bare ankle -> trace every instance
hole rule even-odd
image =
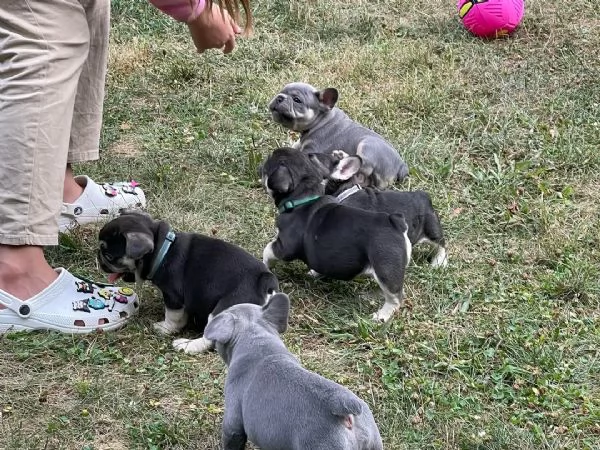
[[[56,278],[57,274],[46,261],[42,247],[32,246],[16,246],[0,245],[0,289],[22,300],[26,300],[40,292],[53,282]]]
[[[63,189],[63,201],[67,203],[73,203],[82,195],[84,188],[76,182],[72,168],[70,164],[66,168],[65,173],[65,177]]]

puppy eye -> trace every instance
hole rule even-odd
[[[104,257],[107,261],[112,262],[113,260],[113,256],[111,254],[107,253],[106,254],[105,252]]]
[[[294,95],[293,100],[296,103],[302,103],[301,99],[299,97],[295,96]]]

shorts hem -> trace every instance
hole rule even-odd
[[[87,162],[99,160],[99,150],[90,150],[88,151],[79,151],[75,154],[69,154],[67,161],[68,164],[74,163]]]
[[[58,233],[50,235],[24,234],[0,234],[0,245],[23,246],[53,246],[58,245]]]

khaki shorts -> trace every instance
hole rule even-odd
[[[56,245],[58,238],[58,217],[61,210],[66,163],[94,160],[99,158],[99,142],[107,62],[110,13],[110,0],[0,0],[0,244],[19,245]]]

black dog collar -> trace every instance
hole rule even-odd
[[[283,202],[281,206],[278,209],[280,213],[291,211],[297,207],[303,205],[312,203],[318,200],[322,196],[316,195],[307,197],[296,200],[290,200]]]

